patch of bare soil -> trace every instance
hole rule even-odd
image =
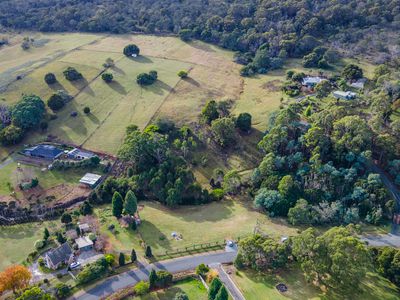
[[[268,91],[273,92],[277,92],[281,90],[282,85],[282,81],[280,80],[270,80],[272,81],[268,81],[262,85],[262,88]]]

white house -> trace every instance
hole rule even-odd
[[[85,251],[93,249],[93,244],[94,244],[92,240],[91,240],[86,236],[82,236],[84,237],[79,237],[79,238],[75,240],[75,242],[77,245],[79,250],[81,251]]]
[[[334,97],[338,99],[349,100],[355,99],[356,97],[356,93],[348,91],[344,92],[345,91],[334,91],[333,94]]]
[[[307,87],[309,88],[313,88],[319,83],[325,80],[327,80],[326,79],[316,76],[317,77],[312,76],[308,76],[304,78],[302,82],[302,85]]]

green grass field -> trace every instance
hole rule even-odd
[[[43,133],[37,132],[31,133],[26,142],[43,141],[49,134],[62,141],[82,145],[87,148],[115,154],[123,138],[126,126],[133,123],[142,128],[156,118],[165,117],[173,120],[179,124],[187,124],[196,121],[203,105],[209,99],[231,99],[237,102],[232,110],[236,114],[245,111],[252,112],[256,128],[263,131],[269,112],[277,108],[279,104],[279,96],[276,89],[262,88],[270,78],[264,75],[254,79],[243,79],[239,74],[239,65],[233,63],[233,53],[198,41],[187,43],[173,37],[162,37],[139,35],[128,35],[110,36],[81,34],[28,34],[37,40],[37,46],[26,51],[22,50],[18,41],[0,50],[0,86],[2,76],[11,82],[4,82],[0,97],[4,103],[11,105],[19,100],[22,94],[36,93],[45,101],[57,90],[63,89],[76,98],[57,114],[58,118],[50,122],[48,131]],[[160,80],[152,86],[141,88],[135,83],[137,74],[157,69]],[[117,63],[111,70],[116,80],[110,84],[104,83],[99,76],[104,70],[102,65],[109,56]],[[84,79],[72,83],[64,79],[62,72],[67,66],[73,66],[84,75]],[[135,59],[124,58],[122,48],[129,43],[135,43],[141,48],[141,56]],[[59,82],[49,87],[42,79],[47,72],[54,72]],[[190,70],[189,78],[182,80],[176,75],[179,70]],[[86,106],[91,107],[91,115],[85,116],[81,111]],[[70,117],[71,111],[76,111],[80,114],[75,118]],[[23,74],[22,80],[14,80],[18,74]],[[252,99],[256,94],[260,94],[258,99]],[[238,159],[240,164],[245,159]],[[3,158],[7,153],[2,153]]]
[[[23,263],[22,262],[27,258],[28,254],[35,250],[34,244],[36,240],[42,239],[44,227],[47,227],[51,231],[53,231],[61,225],[58,221],[47,221],[41,223],[37,222],[10,226],[0,226],[0,243],[1,247],[0,256],[0,271],[10,265]]]
[[[231,276],[242,291],[247,300],[257,300],[261,299],[276,300],[290,299],[329,300],[351,299],[358,300],[372,300],[379,299],[392,300],[399,299],[400,295],[398,288],[390,282],[374,273],[368,273],[366,279],[361,283],[360,287],[361,291],[354,290],[351,292],[346,292],[346,298],[344,294],[337,291],[329,291],[323,294],[320,289],[308,283],[299,269],[294,268],[292,269],[283,271],[276,275],[256,273],[255,271],[239,271]],[[283,283],[287,285],[288,291],[284,293],[280,293],[275,287],[279,283]]]
[[[193,278],[189,278],[178,282],[172,286],[164,290],[159,291],[155,292],[151,292],[150,294],[143,296],[130,297],[125,299],[126,300],[130,299],[131,300],[172,300],[178,292],[182,292],[186,293],[189,299],[198,300],[207,300],[207,291],[200,281]]]
[[[257,218],[261,221],[261,227],[264,232],[277,237],[284,235],[292,235],[296,234],[296,229],[287,225],[283,220],[275,219],[271,219],[264,215],[252,209],[250,203],[229,200],[216,202],[205,205],[199,206],[182,207],[171,210],[155,202],[140,202],[144,207],[140,212],[142,223],[136,233],[129,229],[125,229],[120,227],[116,220],[111,214],[111,209],[109,205],[95,210],[100,221],[102,230],[109,238],[109,242],[117,252],[122,251],[129,253],[132,248],[139,250],[139,254],[143,256],[143,250],[140,246],[141,236],[147,244],[151,246],[154,254],[162,254],[166,251],[202,243],[221,241],[225,239],[234,239],[240,236],[245,236],[253,232]],[[182,235],[183,239],[178,241],[171,237],[171,232],[176,232]],[[113,223],[118,233],[114,234],[106,228]]]
[[[18,166],[16,162],[12,162],[3,165],[0,170],[0,195],[9,195],[10,191],[8,186],[8,182],[16,189],[18,185],[21,181],[25,181],[34,178],[38,178],[39,182],[39,186],[44,189],[50,188],[60,184],[75,185],[79,183],[79,179],[85,174],[87,170],[77,169],[79,170],[65,170],[61,171],[53,170],[46,170],[44,171],[39,167],[28,165],[22,165]]]

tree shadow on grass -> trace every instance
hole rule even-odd
[[[112,81],[112,82],[108,84],[111,88],[120,94],[125,95],[127,94],[127,92],[124,86],[123,86],[117,81]]]
[[[119,74],[124,75],[126,74],[125,71],[124,71],[120,68],[115,65],[112,67],[111,68],[112,70]]]
[[[83,92],[92,96],[95,96],[95,94],[93,90],[90,86],[89,83],[86,78],[81,78],[83,79],[71,81],[71,83],[75,88],[81,92]]]
[[[146,220],[142,220],[142,222],[139,228],[141,234],[146,244],[150,245],[150,246],[156,248],[152,251],[156,250],[157,252],[157,248],[162,248],[166,250],[171,250],[172,248],[168,239],[169,237],[164,235],[154,224]]]
[[[145,56],[140,55],[136,57],[128,57],[128,59],[138,63],[153,63],[153,61],[149,58]]]
[[[154,83],[154,84],[146,86],[142,86],[143,90],[154,93],[160,95],[164,95],[165,91],[170,92],[174,92],[174,89],[169,85],[162,81],[158,80]]]
[[[100,124],[100,121],[94,114],[90,113],[86,115],[92,122],[96,124]]]
[[[184,78],[183,81],[187,82],[197,87],[200,87],[201,85],[199,82],[194,79],[190,77],[186,77],[188,78]]]
[[[48,85],[53,91],[57,91],[62,90],[66,91],[65,87],[59,82],[57,81],[56,83]]]

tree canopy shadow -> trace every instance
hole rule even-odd
[[[82,79],[78,80],[71,81],[71,84],[77,89],[81,92],[87,93],[88,94],[92,96],[95,96],[95,94],[92,88],[91,88],[87,79],[83,77]]]
[[[66,91],[65,87],[58,81],[56,83],[48,85],[53,91],[57,91],[62,90]]]
[[[140,231],[146,243],[150,245],[155,248],[159,248],[157,247],[163,248],[167,250],[171,250],[172,248],[169,240],[167,239],[170,237],[165,236],[154,224],[146,220],[142,220],[142,222],[140,226]],[[149,237],[152,237],[150,242],[148,241]]]
[[[90,113],[88,114],[87,115],[87,116],[92,122],[96,124],[100,124],[100,121],[94,114]]]
[[[125,71],[115,65],[112,67],[111,68],[112,70],[119,74],[124,75],[126,74]]]
[[[186,77],[188,78],[184,78],[183,81],[187,82],[197,87],[200,87],[201,85],[199,82],[194,79],[190,77]]]
[[[153,61],[149,58],[145,56],[140,55],[136,57],[128,57],[128,59],[129,59],[136,62],[141,63],[153,63]]]
[[[109,83],[109,86],[114,90],[120,94],[125,95],[127,94],[127,92],[124,86],[123,86],[117,81],[111,81],[113,82]]]

